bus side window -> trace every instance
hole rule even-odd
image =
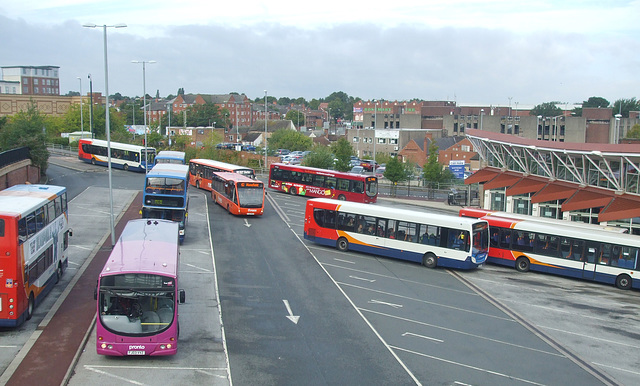
[[[315,222],[321,227],[324,227],[324,210],[322,209],[315,208],[313,213]]]
[[[335,211],[325,210],[324,217],[324,227],[332,229],[336,229],[336,213]]]
[[[510,229],[502,229],[500,237],[500,247],[506,249],[510,249],[511,241],[511,233],[512,233]]]
[[[338,179],[337,184],[337,190],[346,191],[350,190],[349,189],[349,180],[345,179]]]

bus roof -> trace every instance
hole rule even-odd
[[[219,161],[207,159],[192,159],[188,162],[192,163],[196,163],[208,166],[224,168],[231,170],[236,170],[243,169],[250,170],[254,170],[249,167],[236,165]]]
[[[165,220],[138,219],[129,221],[124,228],[103,269],[100,276],[129,273],[147,273],[164,275],[172,277],[177,277],[179,248],[178,229],[180,225],[176,222]]]
[[[147,177],[166,177],[187,178],[189,170],[188,165],[172,164],[161,163],[153,166],[148,172]]]
[[[298,165],[292,165],[280,163],[274,163],[270,165],[273,168],[278,168],[286,170],[301,170],[315,174],[319,175],[323,175],[333,177],[347,177],[353,179],[363,180],[367,178],[373,178],[377,179],[377,177],[371,175],[361,174],[324,169],[317,168]]]
[[[156,158],[160,158],[177,159],[184,160],[185,158],[185,152],[179,151],[165,150],[161,150],[163,151],[158,152],[156,156]]]
[[[214,172],[213,174],[218,176],[225,180],[231,180],[235,182],[247,182],[255,184],[256,183],[263,184],[262,181],[258,181],[245,176],[245,175],[240,174],[231,172]]]
[[[38,206],[42,205],[43,202],[52,200],[66,191],[65,187],[50,185],[33,184],[29,185],[15,185],[0,192],[0,213],[4,213],[14,215],[20,215],[28,213]]]
[[[337,211],[347,211],[351,213],[376,217],[376,216],[391,219],[402,220],[419,223],[428,223],[432,221],[460,226],[467,226],[478,223],[487,223],[482,219],[477,219],[427,212],[390,207],[354,202],[322,198],[308,200],[308,202],[318,202],[335,206]]]

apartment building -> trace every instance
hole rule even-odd
[[[59,66],[2,66],[0,69],[2,73],[0,88],[0,93],[9,94],[34,95],[53,96],[60,95],[59,72]]]

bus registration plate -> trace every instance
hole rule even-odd
[[[131,351],[127,351],[127,355],[145,355],[145,351],[141,350],[135,350]]]

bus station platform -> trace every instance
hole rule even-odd
[[[97,278],[110,254],[112,248],[110,232],[108,195],[104,188],[89,188],[89,190],[73,199],[69,204],[69,220],[73,235],[70,240],[69,259],[70,264],[63,276],[73,275],[60,296],[13,361],[0,378],[0,384],[13,385],[35,384],[44,385],[58,385],[66,383],[80,354],[96,316],[96,304],[93,296]],[[115,236],[119,235],[127,222],[140,217],[139,210],[142,204],[142,192],[127,190],[113,190]],[[79,265],[76,272],[68,272],[75,269],[77,263]]]

